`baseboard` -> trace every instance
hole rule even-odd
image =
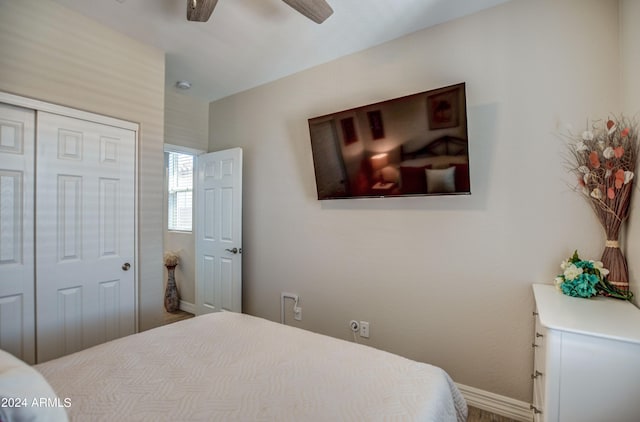
[[[195,315],[196,311],[195,313],[196,308],[195,304],[181,300],[180,299],[180,304],[179,306],[180,310],[191,313]]]
[[[486,391],[456,383],[458,388],[466,400],[468,405],[519,421],[526,422],[533,422],[533,416],[529,403],[524,402]]]

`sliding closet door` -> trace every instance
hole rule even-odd
[[[33,235],[34,157],[34,129],[35,115],[33,111],[0,103],[0,348],[29,363],[35,363],[34,296],[34,242]]]
[[[37,145],[36,210],[37,348],[37,362],[42,362],[135,332],[134,200],[135,189],[135,135],[133,131],[38,111]]]

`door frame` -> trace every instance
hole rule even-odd
[[[0,91],[0,102],[29,109],[35,110],[36,114],[36,121],[38,112],[47,112],[64,116],[121,128],[134,131],[134,149],[135,153],[134,162],[134,261],[133,265],[134,271],[134,294],[135,332],[139,332],[139,322],[140,318],[139,313],[140,306],[139,283],[139,225],[139,140],[140,124],[134,122],[102,115],[47,102]]]
[[[196,234],[195,229],[195,216],[196,206],[195,199],[197,172],[197,158],[199,155],[206,154],[205,150],[181,146],[167,142],[164,143],[163,152],[165,156],[164,188],[163,201],[163,238],[165,250],[172,249],[170,243],[173,237],[177,238],[183,236],[190,236],[192,241],[193,253],[193,260],[188,262],[192,264],[192,269],[194,276],[193,281],[194,301],[189,303],[180,297],[180,310],[194,314],[196,314],[196,279],[195,275],[196,271],[195,264],[196,264],[195,253]],[[168,182],[166,164],[166,153],[171,152],[193,155],[193,171],[192,222],[192,228],[191,232],[175,232],[168,230]],[[181,255],[181,264],[184,272],[185,264]]]

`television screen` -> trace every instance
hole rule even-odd
[[[464,194],[470,194],[470,181],[465,84],[462,83],[309,119],[309,123],[318,199],[325,199]]]

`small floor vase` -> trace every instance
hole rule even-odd
[[[164,304],[166,311],[171,313],[175,312],[179,310],[179,294],[175,280],[175,266],[167,266],[168,275],[168,279],[165,291]]]

